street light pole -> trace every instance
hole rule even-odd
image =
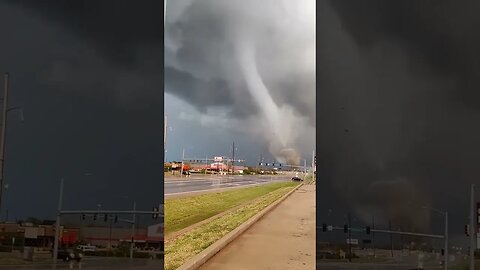
[[[373,253],[373,257],[376,258],[375,249],[375,233],[376,232],[372,231],[372,241]],[[374,216],[372,216],[372,230],[375,230],[375,225]]]
[[[349,237],[348,241],[349,255],[349,262],[353,261],[352,260],[352,245],[351,241],[352,243],[351,234],[351,217],[349,212],[348,217],[348,239]]]
[[[8,108],[8,102],[9,74],[5,72],[4,77],[4,86],[3,107],[1,128],[0,155],[0,163],[1,161],[0,168],[1,172],[0,173],[0,208],[1,210],[2,196],[3,191],[4,169],[5,151],[6,129],[7,114]]]
[[[448,270],[449,260],[449,255],[448,232],[448,213],[447,211],[444,213],[445,217],[445,269]]]
[[[182,153],[182,162],[181,169],[181,173],[180,177],[183,177],[184,165],[185,152],[185,148],[183,148]]]
[[[131,235],[132,233],[132,239],[130,247],[130,259],[133,259],[134,241],[135,232],[136,216],[134,212],[132,222],[132,230]],[[134,201],[133,204],[133,211],[136,211],[136,201]]]
[[[164,118],[164,162],[166,162],[166,149],[167,133],[167,115],[165,115]]]
[[[8,213],[9,215],[7,204],[7,193],[9,186],[10,185],[6,184],[4,186],[5,191],[3,195],[4,199],[4,203],[6,211],[5,222],[8,222]]]
[[[445,219],[445,230],[444,241],[445,239],[444,246],[444,265],[446,270],[448,270],[449,259],[449,255],[448,248],[449,250],[448,237],[448,211],[444,211],[446,212],[430,207],[425,206],[422,208],[427,209],[429,209],[437,213],[444,215]]]
[[[235,144],[233,141],[232,150],[232,175],[236,174],[235,173]]]
[[[53,263],[56,264],[58,255],[58,249],[60,237],[60,228],[61,216],[61,212],[63,196],[64,179],[62,178],[61,177],[58,205],[58,211],[56,221],[55,238],[54,243],[53,258]]]
[[[475,248],[476,250],[475,236],[477,232],[475,228],[476,228],[475,223],[475,202],[474,204],[475,198],[475,186],[473,183],[471,186],[470,211],[470,233],[469,231],[470,237],[470,248],[469,252],[470,260],[470,270],[475,270]]]

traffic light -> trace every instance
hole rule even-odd
[[[104,216],[104,221],[107,222],[108,220],[108,216],[106,213]]]
[[[157,219],[159,217],[159,213],[157,212],[159,212],[159,208],[157,207],[153,207],[153,211],[154,213],[152,214],[152,218],[155,219]]]
[[[469,224],[465,225],[464,230],[466,236],[469,236],[469,225],[467,225]]]
[[[96,220],[97,218],[97,214],[94,214],[93,216],[93,220]]]
[[[282,164],[280,162],[279,167],[282,167]]]
[[[367,226],[366,229],[366,233],[368,236],[371,232],[370,226]]]
[[[327,231],[327,226],[328,225],[324,224],[322,226],[322,231],[325,232]]]
[[[445,250],[443,248],[441,251],[441,255],[444,256],[445,254]]]
[[[114,219],[114,222],[117,223],[118,221],[118,216],[116,215]]]
[[[82,220],[85,220],[86,219],[86,215],[84,214],[82,214]]]
[[[348,225],[344,225],[344,233],[347,233],[348,231]]]

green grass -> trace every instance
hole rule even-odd
[[[453,266],[453,267],[450,268],[453,270],[469,270],[469,262],[467,258],[467,261],[461,263]],[[475,263],[475,269],[480,269],[480,260],[476,260]]]
[[[269,205],[293,189],[296,183],[286,183],[282,185],[277,184],[273,185],[277,188],[245,205],[214,220],[206,224],[200,226],[176,238],[170,242],[166,243],[165,254],[165,270],[172,270],[178,268],[190,258],[196,255],[227,234]]]
[[[20,265],[27,264],[30,263],[26,261],[21,258],[0,258],[0,265]]]
[[[287,182],[281,183],[274,183],[257,186],[226,191],[215,193],[211,193],[195,196],[181,198],[165,199],[165,235],[178,231],[199,222],[230,209],[241,205],[245,203],[275,190],[286,187],[293,187],[297,183]]]

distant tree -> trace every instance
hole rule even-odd
[[[28,217],[25,221],[25,222],[32,223],[34,225],[41,225],[42,223],[43,222],[39,219],[34,217]]]

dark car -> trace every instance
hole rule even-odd
[[[64,261],[77,260],[75,261],[80,262],[84,255],[83,254],[80,250],[76,249],[59,249],[57,259],[61,259]]]
[[[190,175],[192,174],[188,171],[183,171],[183,174],[186,175]]]
[[[304,181],[302,179],[296,176],[294,177],[292,177],[291,180],[294,181]]]

